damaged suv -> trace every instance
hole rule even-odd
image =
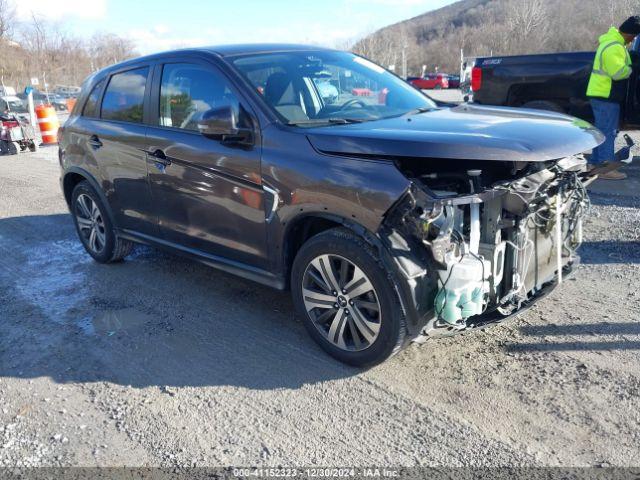
[[[97,72],[85,81],[79,100],[60,134],[61,184],[81,241],[92,258],[105,264],[123,259],[137,242],[169,249],[224,270],[279,289],[290,289],[298,313],[312,337],[333,357],[363,367],[381,362],[410,342],[499,323],[527,309],[561,282],[577,266],[582,218],[590,205],[584,186],[589,180],[582,154],[604,141],[600,132],[585,122],[561,114],[468,105],[438,104],[378,65],[350,53],[301,46],[253,45],[174,51],[131,60]],[[331,100],[322,92],[332,85]]]

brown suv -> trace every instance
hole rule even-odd
[[[484,107],[438,104],[378,65],[350,53],[301,46],[253,45],[174,51],[131,60],[102,70],[86,80],[76,106],[60,133],[61,185],[83,245],[94,259],[105,264],[124,259],[136,241],[172,250],[215,267],[279,289],[291,289],[296,308],[313,338],[334,357],[357,366],[382,362],[412,339],[447,335],[501,321],[522,311],[551,290],[577,262],[575,251],[581,240],[581,219],[588,202],[584,187],[584,159],[579,155],[602,142],[602,135],[587,123],[559,114]]]

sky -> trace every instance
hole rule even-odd
[[[454,2],[454,0],[266,0],[154,0],[15,0],[19,19],[28,19],[33,13],[60,24],[67,33],[87,38],[98,32],[116,33],[132,40],[142,54],[182,47],[236,43],[276,42],[317,44],[337,48],[348,41],[360,38],[379,28],[441,7]]]

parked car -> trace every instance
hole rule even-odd
[[[19,97],[12,95],[8,96],[0,96],[0,114],[7,112],[22,113],[26,113],[27,111],[26,107],[23,103]]]
[[[461,83],[460,80],[460,76],[458,75],[449,75],[448,78],[448,88],[451,89],[456,89],[460,88]]]
[[[57,94],[50,94],[49,99],[51,104],[55,109],[56,111],[65,112],[68,110],[67,103],[67,98],[61,95]]]
[[[45,95],[38,92],[34,90],[32,93],[33,97],[34,104],[35,106],[42,105],[47,105],[48,101]],[[17,94],[17,95],[21,101],[26,107],[28,103],[28,95],[22,92]]]
[[[70,86],[63,86],[59,85],[54,88],[53,93],[60,95],[66,98],[73,98],[77,97],[80,92],[80,87]]]
[[[34,90],[33,95],[34,106],[45,105],[49,105],[53,106],[56,111],[67,111],[67,106],[66,99],[60,95],[56,94],[46,94]],[[27,103],[27,95],[23,93],[18,94],[19,97],[26,106]]]
[[[352,95],[359,97],[370,97],[374,95],[374,93],[370,88],[364,87],[356,87],[351,90]]]
[[[436,90],[449,88],[449,84],[448,75],[440,73],[430,73],[425,75],[422,77],[411,77],[407,78],[407,81],[417,88],[422,90],[427,89],[436,89]]]
[[[454,106],[436,103],[378,65],[351,53],[302,46],[254,45],[203,48],[162,53],[126,61],[97,72],[85,81],[77,105],[60,132],[61,186],[83,248],[100,264],[123,260],[136,242],[157,246],[278,289],[290,289],[295,307],[310,335],[327,352],[343,362],[363,366],[380,363],[414,339],[435,338],[502,322],[526,310],[547,294],[578,264],[576,249],[581,243],[581,220],[587,205],[585,163],[580,154],[602,143],[603,135],[589,124],[565,115],[469,105]],[[325,103],[313,80],[328,70],[335,73],[339,95],[334,103]],[[351,93],[355,83],[386,95],[363,98]]]
[[[10,96],[16,96],[16,91],[13,87],[5,86],[1,84],[0,85],[0,95],[1,97]]]
[[[593,114],[586,94],[588,82],[591,74],[595,52],[571,52],[549,54],[477,58],[471,75],[472,79],[473,101],[477,104],[507,106],[540,109],[570,114],[589,121],[593,119]],[[631,55],[635,65],[629,85],[626,104],[623,110],[623,123],[630,127],[640,126],[640,84],[638,80],[638,74],[640,70],[640,41],[636,41],[631,48]]]

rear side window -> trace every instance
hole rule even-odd
[[[103,99],[101,113],[101,118],[109,120],[113,120],[137,123],[142,123],[143,119],[143,106],[146,83],[149,71],[149,67],[145,67],[113,75],[108,85]]]
[[[99,115],[98,104],[105,81],[104,79],[96,84],[92,90],[84,106],[82,115],[89,117],[98,117]]]

